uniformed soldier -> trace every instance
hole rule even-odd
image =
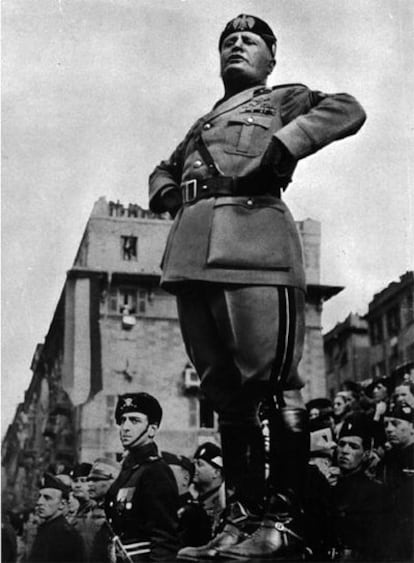
[[[85,522],[85,532],[88,536],[88,561],[95,563],[106,563],[110,561],[111,553],[111,531],[107,525],[104,504],[106,495],[110,487],[119,473],[120,467],[118,463],[109,458],[98,458],[94,462],[88,475],[88,489],[90,497],[94,505]]]
[[[202,505],[190,491],[190,488],[194,474],[194,465],[190,459],[184,456],[175,454],[168,452],[162,452],[162,456],[173,472],[177,483],[179,495],[178,526],[178,534],[180,542],[180,546],[199,546],[205,544],[211,539],[212,529],[210,518]]]
[[[39,527],[28,561],[32,563],[79,563],[85,561],[84,543],[79,533],[69,524],[64,516],[69,496],[70,488],[63,482],[52,474],[46,473],[40,486],[39,495],[36,505],[36,510],[42,521]]]
[[[123,547],[134,561],[172,561],[178,549],[177,528],[178,492],[174,476],[171,470],[159,455],[154,439],[157,433],[162,417],[162,410],[160,404],[153,396],[143,393],[126,394],[119,397],[115,413],[115,419],[120,428],[120,440],[127,454],[122,464],[120,474],[108,491],[105,501],[105,509],[109,525],[119,537]]]
[[[296,84],[267,88],[266,82],[275,65],[276,37],[267,23],[254,16],[243,14],[229,21],[220,37],[219,46],[224,95],[209,112],[194,124],[168,160],[161,162],[150,175],[150,207],[155,213],[170,212],[175,218],[163,258],[161,287],[177,295],[180,324],[187,351],[201,379],[202,389],[218,413],[227,489],[236,492],[232,500],[245,508],[246,519],[263,518],[258,535],[243,542],[243,519],[237,518],[240,534],[220,535],[209,547],[229,556],[253,558],[267,557],[303,549],[298,517],[309,445],[307,418],[300,391],[303,383],[297,372],[304,339],[305,280],[300,239],[293,219],[280,194],[290,181],[297,162],[332,142],[357,132],[365,120],[365,113],[355,99],[346,94],[330,95]],[[264,449],[258,414],[259,404],[270,403],[270,487],[265,492]],[[229,543],[240,544],[229,549]]]
[[[389,408],[385,415],[384,423],[386,435],[390,448],[385,454],[383,462],[383,478],[391,498],[391,510],[392,532],[389,541],[389,551],[390,559],[405,561],[412,561],[414,557],[414,537],[413,533],[414,527],[414,409],[406,404],[399,403]]]
[[[385,538],[386,527],[389,516],[389,506],[388,497],[384,486],[368,477],[365,471],[365,465],[373,439],[373,429],[372,420],[363,414],[354,414],[345,420],[340,432],[338,443],[337,462],[341,472],[333,492],[334,529],[336,540],[335,550],[337,558],[344,560],[361,561],[379,561],[384,559],[386,551]]]

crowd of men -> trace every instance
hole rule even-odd
[[[226,506],[226,493],[221,448],[211,441],[201,444],[191,458],[172,452],[159,452],[154,439],[161,423],[162,409],[157,400],[147,393],[120,395],[115,415],[125,453],[121,464],[109,458],[98,458],[91,463],[83,462],[70,469],[61,468],[62,473],[47,472],[39,485],[38,501],[21,528],[17,544],[6,515],[3,519],[2,558],[3,562],[54,563],[107,563],[119,561],[154,561],[232,559],[214,540],[236,528],[239,515],[234,513],[234,505]],[[303,523],[306,559],[317,561],[331,560],[348,561],[411,561],[413,557],[414,457],[414,383],[407,378],[391,388],[388,380],[378,380],[366,390],[349,381],[333,400],[315,399],[307,404],[311,425],[311,446],[304,490]],[[267,422],[264,414],[262,422],[263,438],[265,442]],[[254,538],[258,525],[251,524],[250,535]]]

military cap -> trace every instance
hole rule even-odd
[[[339,433],[338,440],[344,437],[351,436],[358,436],[362,438],[363,444],[366,449],[370,447],[373,436],[373,427],[372,420],[366,415],[362,413],[356,413],[351,415],[345,419]]]
[[[115,414],[116,423],[119,425],[122,417],[125,413],[134,412],[138,412],[147,415],[150,424],[160,424],[162,417],[162,409],[156,398],[149,394],[144,392],[140,392],[138,393],[132,393],[121,395],[119,396]]]
[[[97,458],[92,465],[91,469],[88,476],[88,479],[93,480],[106,480],[115,479],[118,474],[120,469],[118,463],[109,458]]]
[[[39,489],[55,489],[61,491],[64,498],[68,498],[71,488],[64,482],[56,476],[52,474],[47,472],[43,476],[40,481]]]
[[[235,18],[228,22],[219,39],[219,50],[221,50],[222,44],[226,37],[233,33],[247,31],[260,36],[266,44],[273,56],[275,55],[277,39],[272,30],[266,22],[255,16],[244,14],[240,14]]]
[[[394,418],[404,420],[414,424],[414,409],[406,404],[406,406],[400,405],[391,405],[387,410],[385,414],[386,417]]]
[[[206,442],[199,446],[196,451],[194,455],[194,459],[201,459],[207,462],[211,465],[222,469],[223,467],[222,449],[215,444],[211,442]]]
[[[187,471],[192,479],[195,470],[194,465],[190,459],[184,456],[171,453],[172,452],[162,452],[162,457],[168,465],[175,465],[181,467]]]
[[[70,475],[72,479],[76,479],[80,477],[87,477],[92,467],[92,464],[84,462],[82,463],[76,464],[72,471],[71,471]]]

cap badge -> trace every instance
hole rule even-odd
[[[253,28],[255,24],[255,19],[252,17],[244,14],[240,16],[239,16],[233,20],[232,25],[235,30],[243,31],[246,30],[251,29]]]
[[[132,406],[133,402],[133,399],[131,398],[125,398],[124,401],[124,405],[122,406],[127,407],[128,407]]]

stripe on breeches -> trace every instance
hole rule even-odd
[[[294,289],[289,287],[278,287],[279,303],[279,327],[275,359],[272,365],[270,380],[272,392],[275,394],[278,406],[283,408],[284,404],[283,391],[285,383],[290,371],[294,354],[296,326],[296,308],[294,294]]]

